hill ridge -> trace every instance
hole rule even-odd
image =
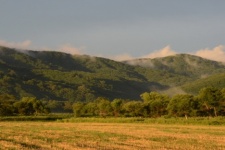
[[[134,99],[139,99],[142,92],[157,91],[162,92],[171,88],[180,87],[190,82],[194,82],[204,77],[204,78],[221,73],[225,73],[225,67],[222,63],[187,54],[180,54],[166,57],[150,59],[138,59],[120,62],[105,58],[85,55],[73,55],[56,51],[44,51],[20,50],[4,47],[0,47],[0,94],[8,93],[17,97],[32,96],[43,99],[68,100],[72,102],[77,101],[87,101],[95,98],[101,96],[111,99],[117,98]]]

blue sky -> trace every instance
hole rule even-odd
[[[216,60],[222,61],[225,57],[225,8],[225,0],[0,0],[0,45],[18,48],[38,50],[55,50],[76,54],[85,54],[106,57],[119,60],[141,57],[159,57],[179,53],[189,53]]]

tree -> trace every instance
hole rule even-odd
[[[219,102],[219,110],[218,111],[219,115],[220,115],[224,116],[225,114],[225,88],[224,88],[221,90],[222,98]]]
[[[72,102],[68,101],[66,101],[65,100],[64,105],[63,107],[66,112],[73,112],[73,106]]]
[[[95,97],[93,93],[94,92],[90,90],[87,86],[83,85],[82,85],[78,87],[76,91],[75,100],[75,101],[79,101],[86,102],[92,101],[96,98]]]
[[[82,114],[82,110],[84,106],[84,103],[80,102],[75,102],[73,105],[73,110],[75,117],[80,117]]]
[[[99,115],[97,104],[94,102],[89,102],[85,104],[84,105],[84,106],[82,110],[82,115],[87,116],[95,116]]]
[[[143,116],[142,110],[143,112],[142,106],[143,106],[141,101],[128,101],[130,102],[126,102],[123,106],[123,110],[127,113],[125,115],[132,117]]]
[[[166,108],[169,101],[169,97],[166,95],[161,94],[156,92],[152,92],[148,93],[146,92],[140,95],[140,96],[144,102],[146,107],[147,104],[149,108],[149,114],[150,116],[154,116],[156,117],[161,116],[166,114]]]
[[[219,107],[220,100],[221,102],[223,98],[221,91],[219,89],[212,87],[207,87],[202,89],[201,89],[198,95],[198,99],[201,101],[202,106],[204,106],[206,111],[209,115],[209,116],[214,115],[212,116],[217,116],[218,114],[217,115],[217,110]]]
[[[22,115],[37,115],[43,113],[48,113],[49,111],[49,109],[45,107],[41,101],[36,99],[35,97],[24,97],[19,101],[14,103],[14,106],[18,113]]]
[[[169,113],[169,115],[178,116],[185,116],[186,120],[188,116],[192,116],[196,115],[196,111],[198,106],[196,101],[195,100],[193,95],[183,94],[180,94],[173,96],[169,103],[167,107],[167,109]]]
[[[120,114],[123,102],[123,100],[121,99],[114,99],[111,103],[111,104],[115,118],[116,116],[117,118]]]
[[[13,95],[7,94],[1,94],[0,97],[0,115],[3,116],[9,115],[7,116],[13,115],[14,111],[13,103],[17,100],[16,99]]]
[[[64,110],[63,107],[63,103],[59,101],[53,100],[49,100],[46,105],[46,107],[50,109],[52,113],[53,112],[60,112]]]
[[[105,117],[109,115],[110,115],[110,113],[112,109],[110,101],[107,99],[102,97],[98,97],[100,98],[97,98],[95,102],[97,103],[97,106],[99,111],[99,115],[103,117]]]

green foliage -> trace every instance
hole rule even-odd
[[[15,101],[15,97],[13,95],[5,94],[1,94],[0,97],[0,116],[8,116],[13,115],[14,111],[14,107],[12,105]]]
[[[142,110],[143,112],[142,106],[142,102],[138,101],[128,101],[130,102],[126,102],[122,107],[122,108],[124,111],[125,116],[129,117],[133,117],[142,116]]]
[[[100,97],[96,99],[95,102],[97,105],[98,110],[99,114],[99,116],[104,117],[108,116],[108,114],[109,116],[111,111],[112,113],[112,108],[109,100],[105,98],[101,97]]]
[[[99,96],[96,100],[89,102],[75,102],[73,105],[73,112],[76,117],[98,117],[96,116],[103,117],[112,116],[116,117],[120,116],[131,117],[156,117],[156,118],[164,116],[172,117],[184,117],[188,120],[188,117],[207,116],[225,116],[225,89],[220,90],[213,88],[203,88],[197,96],[186,94],[180,94],[174,95],[171,99],[169,96],[155,92],[149,92],[151,93],[146,92],[140,95],[143,101],[131,100],[128,101],[123,99],[115,99],[111,102],[107,99]]]
[[[135,123],[148,123],[157,125],[162,124],[167,124],[188,125],[196,125],[219,126],[224,126],[225,124],[225,122],[224,117],[218,117],[210,118],[210,119],[206,117],[192,117],[188,119],[182,118],[184,117],[168,118],[164,117],[152,118],[148,118],[132,117],[126,118],[128,117],[121,117],[113,118],[115,117],[103,118],[89,117],[81,118],[77,118],[71,117],[73,118],[68,118],[60,120],[56,120],[59,122],[69,122],[78,123],[82,122],[95,123]]]
[[[67,119],[73,117],[71,114],[62,113],[64,114],[56,113],[58,114],[50,113],[52,114],[47,114],[36,116],[24,116],[20,115],[8,116],[2,116],[0,117],[0,121],[55,121],[63,119]]]
[[[49,113],[48,109],[44,106],[42,102],[33,97],[23,97],[20,101],[16,102],[13,104],[16,109],[16,113],[17,112],[22,115],[36,115],[45,113]]]
[[[81,116],[81,112],[84,106],[84,103],[80,102],[77,102],[73,104],[73,108],[74,116],[76,117],[80,117]]]
[[[13,115],[14,109],[11,103],[9,102],[0,100],[0,116],[8,116]]]
[[[123,100],[121,99],[115,99],[111,102],[111,106],[113,111],[114,116],[116,117],[120,116],[121,110],[122,110]]]
[[[223,73],[219,73],[221,74],[217,74],[210,76],[200,79],[197,80],[183,85],[182,88],[184,90],[189,93],[194,94],[198,94],[198,93],[202,88],[212,86],[210,87],[224,88],[225,86],[225,74]]]
[[[178,55],[159,58],[149,59],[139,59],[135,60],[127,61],[125,63],[133,65],[138,65],[147,68],[158,70],[164,70],[171,73],[178,74],[182,76],[189,76],[193,78],[198,78],[202,76],[203,75],[208,75],[223,72],[225,68],[223,64],[218,62],[209,60],[199,57],[191,55],[185,54],[176,54]]]
[[[98,110],[97,105],[95,102],[88,102],[87,104],[86,102],[82,110],[82,116],[98,116],[99,114]]]
[[[162,58],[150,59],[141,59],[123,62],[118,62],[104,58],[76,55],[72,56],[72,55],[59,52],[53,52],[47,51],[43,52],[33,51],[18,51],[9,48],[1,47],[0,66],[0,93],[8,93],[15,96],[18,100],[24,97],[36,97],[39,99],[48,99],[73,102],[80,101],[92,101],[98,97],[106,97],[112,100],[116,98],[129,99],[138,99],[140,94],[146,91],[160,91],[168,89],[172,86],[183,85],[183,84],[200,78],[205,75],[209,75],[225,71],[224,66],[220,63],[185,54]],[[187,91],[193,91],[183,88]]]
[[[63,106],[64,102],[60,101],[52,100],[48,100],[50,101],[45,101],[45,107],[50,109],[50,112],[54,113],[57,112],[58,113],[59,112],[63,112],[64,108],[63,110]]]
[[[111,60],[103,58],[76,55],[74,56],[68,54],[57,52],[17,51],[7,48],[1,48],[0,65],[0,93],[8,93],[14,95],[18,99],[25,97],[36,97],[39,99],[50,99],[63,101],[68,100],[72,102],[79,101],[91,101],[98,97],[106,97],[110,99],[119,98],[134,99],[139,97],[140,93],[152,88],[164,88],[164,86],[158,83],[150,83],[146,77],[146,75],[141,73],[135,67]]]
[[[140,95],[145,104],[149,109],[149,116],[154,117],[158,117],[166,114],[167,113],[166,109],[165,109],[167,105],[169,102],[169,97],[166,95],[161,94],[156,92],[152,92],[148,93],[146,92]]]
[[[209,116],[214,115],[212,116],[217,116],[218,114],[218,110],[220,106],[220,102],[223,101],[224,101],[223,96],[221,90],[220,90],[216,88],[210,87],[205,88],[201,89],[198,95],[198,99],[199,99],[201,103],[204,107],[206,111],[209,115]],[[211,113],[213,112],[214,114]]]
[[[42,52],[38,51],[20,51],[4,47],[0,47],[0,94],[7,94],[12,95],[16,101],[25,97],[35,97],[43,102],[43,104],[49,107],[52,112],[69,112],[73,110],[73,104],[79,102],[83,103],[83,107],[80,113],[83,116],[107,116],[130,116],[159,117],[168,114],[166,107],[171,100],[167,95],[159,94],[163,91],[170,91],[178,86],[188,93],[197,95],[199,90],[210,85],[211,86],[221,89],[225,86],[224,77],[225,67],[221,63],[205,59],[195,56],[183,54],[161,58],[149,59],[140,59],[123,62],[118,62],[108,59],[83,55],[72,55],[59,52],[47,51]],[[208,105],[215,110],[208,112],[202,104],[197,112],[197,115],[203,115],[207,112],[214,115],[224,115],[224,95],[222,99]],[[9,110],[14,109],[9,106],[15,102],[8,102],[3,98],[1,103],[2,107],[9,107]],[[32,111],[28,112],[22,109],[15,109],[23,114],[36,114]],[[27,101],[26,109],[32,108]],[[170,92],[169,96],[177,95],[175,92]],[[186,114],[194,115],[194,110]],[[142,92],[141,99],[144,101],[138,101]],[[177,116],[186,115],[183,112]],[[185,100],[181,103],[186,105]],[[128,102],[127,99],[135,101]],[[101,100],[97,97],[104,97]],[[197,101],[202,101],[200,97]],[[16,106],[20,107],[19,102]],[[148,93],[143,93],[147,91],[151,91]],[[180,103],[179,107],[183,107]],[[8,112],[9,114],[15,110]],[[185,99],[183,96],[181,99]]]
[[[194,116],[198,115],[196,113],[198,109],[198,101],[195,100],[194,96],[186,94],[178,94],[180,95],[175,95],[170,101],[167,107],[167,109],[169,113],[169,115],[176,116],[176,117],[180,117],[185,116],[187,120],[187,116]]]

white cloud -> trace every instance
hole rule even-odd
[[[164,57],[172,55],[175,55],[176,53],[174,50],[173,51],[169,45],[161,49],[154,52],[148,54],[144,56],[141,57],[144,58],[153,58],[160,57]]]
[[[59,48],[61,52],[63,52],[71,54],[82,54],[82,52],[84,48],[85,47],[76,48],[78,47],[73,47],[73,46],[69,44],[65,44],[65,45],[60,46],[60,48]]]
[[[0,46],[3,46],[11,48],[22,49],[27,50],[25,49],[30,49],[32,42],[30,40],[26,40],[22,42],[9,42],[4,40],[0,40]],[[73,46],[69,44],[64,44],[66,45],[63,45],[59,47],[59,51],[72,54],[82,54],[82,52],[84,48],[85,47],[82,47],[78,48]],[[45,47],[43,48],[38,48],[40,49],[36,48],[37,49],[42,51],[46,51],[51,50],[51,48]]]
[[[223,61],[224,63],[225,59],[225,46],[221,45],[220,45],[218,46],[217,46],[212,49],[205,48],[205,49],[198,50],[195,54],[195,55],[205,58],[217,61]]]
[[[130,55],[125,53],[126,54],[123,54],[115,56],[109,57],[112,59],[117,61],[121,61],[134,59],[135,58]]]
[[[160,57],[164,57],[177,54],[174,50],[171,49],[169,45],[161,49],[154,52],[148,54],[141,57],[139,58],[153,58]],[[129,54],[125,53],[123,54],[122,54],[115,56],[113,56],[107,57],[114,60],[119,61],[130,60],[135,59],[137,59]]]
[[[2,40],[0,40],[0,45],[3,46],[12,48],[21,49],[27,49],[31,46],[32,42],[30,40],[26,40],[22,42],[10,42]]]

